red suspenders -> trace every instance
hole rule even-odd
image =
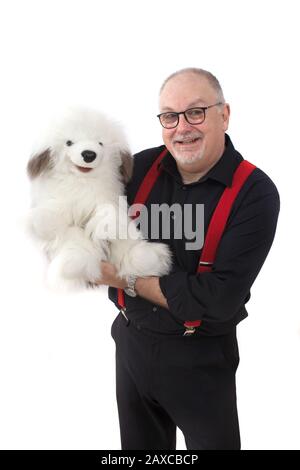
[[[226,225],[233,204],[240,190],[247,179],[256,167],[244,159],[237,168],[233,176],[232,186],[225,189],[217,205],[210,221],[197,271],[199,273],[212,271],[212,267],[214,262],[218,246]],[[144,204],[148,197],[160,173],[159,164],[167,152],[166,147],[156,159],[145,176],[133,202],[135,204]],[[201,326],[201,319],[194,321],[187,321],[183,324],[186,328],[185,334],[189,334],[194,333],[196,327]],[[126,308],[125,305],[124,291],[118,288],[118,303],[121,308],[122,314]]]

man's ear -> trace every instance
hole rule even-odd
[[[34,179],[47,171],[49,171],[54,165],[53,161],[51,157],[51,153],[49,148],[48,148],[38,153],[33,155],[30,159],[27,165],[27,172],[30,179]]]
[[[224,131],[227,131],[229,125],[230,111],[230,105],[227,103],[225,103],[223,107],[222,115],[223,121],[223,127]]]
[[[126,184],[129,182],[132,176],[133,172],[133,158],[130,152],[125,151],[121,151],[120,154],[121,162],[120,171],[123,182]]]

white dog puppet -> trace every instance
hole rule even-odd
[[[123,195],[125,183],[129,180],[132,173],[133,161],[121,128],[102,114],[95,111],[78,109],[68,113],[52,127],[29,160],[27,169],[31,182],[32,205],[29,216],[30,231],[40,241],[50,263],[47,272],[47,283],[51,288],[69,290],[86,287],[101,278],[100,266],[102,260],[108,260],[116,266],[120,277],[126,278],[130,275],[140,276],[163,275],[169,272],[171,265],[171,259],[168,247],[161,243],[150,243],[144,238],[128,215],[127,203],[123,209],[119,207],[119,196]],[[123,236],[119,236],[121,226]]]

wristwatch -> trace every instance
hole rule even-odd
[[[135,290],[135,285],[137,278],[137,277],[133,275],[129,275],[128,277],[127,286],[128,287],[124,288],[125,293],[131,297],[136,297],[137,295],[136,291]]]

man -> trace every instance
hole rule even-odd
[[[235,375],[239,360],[235,326],[248,315],[244,305],[250,299],[250,289],[266,258],[274,237],[279,209],[279,196],[275,185],[262,170],[255,168],[242,187],[234,202],[210,272],[197,272],[201,249],[187,249],[185,234],[180,238],[173,236],[177,218],[170,219],[171,237],[165,241],[160,230],[160,240],[169,244],[173,254],[173,272],[163,277],[137,278],[130,287],[137,293],[136,297],[125,295],[126,313],[118,315],[112,326],[112,335],[116,343],[116,382],[122,449],[176,449],[176,425],[183,431],[187,449],[241,449],[236,402]],[[234,148],[227,133],[230,109],[226,103],[218,80],[209,72],[199,69],[184,69],[168,77],[160,91],[160,119],[163,141],[168,151],[161,162],[160,173],[146,201],[147,208],[154,204],[178,204],[183,208],[204,204],[204,234],[223,191],[232,185],[233,175],[243,158]],[[127,188],[128,201],[131,205],[147,172],[164,147],[144,150],[135,156],[133,177]],[[111,299],[117,304],[117,288],[127,288],[126,282],[118,278],[112,265],[103,262],[104,277],[100,282],[110,286],[109,293]],[[201,325],[184,336],[184,322],[201,320]],[[192,213],[195,227],[196,214]]]

